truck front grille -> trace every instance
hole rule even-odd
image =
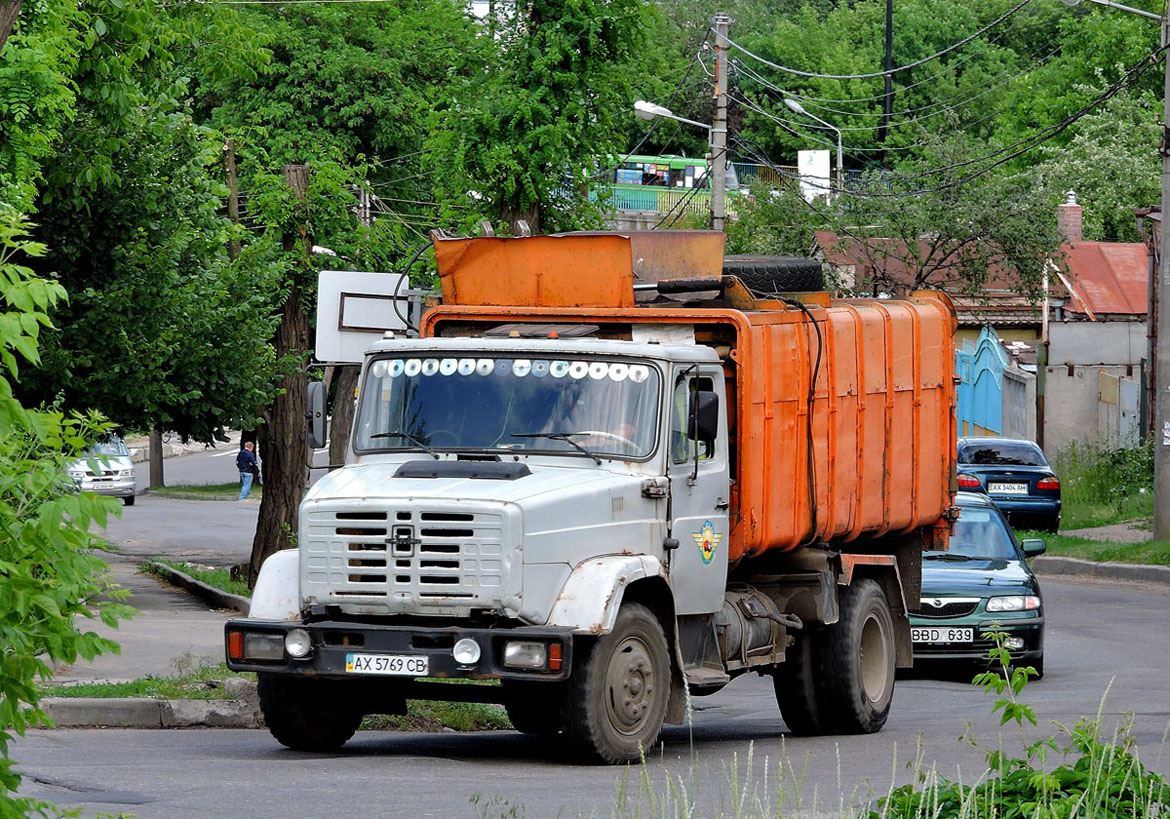
[[[507,540],[505,515],[498,510],[459,511],[438,509],[324,510],[319,508],[308,511],[302,530],[302,593],[318,602],[381,603],[379,609],[394,612],[422,606],[494,607],[509,590],[513,548]],[[520,575],[518,559],[514,574]]]

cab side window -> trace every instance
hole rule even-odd
[[[676,464],[686,463],[694,459],[697,446],[699,460],[704,460],[714,456],[714,441],[693,441],[688,438],[687,425],[690,415],[693,394],[698,390],[709,391],[714,389],[713,380],[708,377],[683,376],[676,379],[672,397],[670,443],[672,460]]]

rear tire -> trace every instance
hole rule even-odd
[[[818,648],[817,681],[820,710],[832,723],[831,731],[841,734],[874,733],[882,728],[888,716],[895,684],[895,645],[893,621],[885,595],[877,581],[866,578],[842,588],[840,595],[840,616],[838,622],[825,628]]]
[[[587,757],[606,763],[636,761],[656,743],[663,724],[671,685],[671,669],[667,642],[661,624],[644,605],[627,602],[620,608],[614,628],[575,658],[576,667],[568,684],[563,711],[564,732],[569,743]]]
[[[798,292],[819,291],[824,289],[824,277],[820,261],[813,259],[791,256],[745,255],[732,255],[724,257],[723,274],[737,276],[757,297],[786,292]]]
[[[261,673],[258,677],[258,690],[261,710],[267,727],[277,741],[293,750],[306,751],[332,751],[342,746],[355,732],[360,725],[363,714],[353,703],[353,692],[335,681]]]

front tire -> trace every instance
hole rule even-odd
[[[261,673],[258,676],[258,690],[261,710],[266,724],[275,739],[290,749],[302,751],[331,751],[340,747],[355,733],[361,722],[363,713],[354,706],[352,693],[335,681]]]
[[[134,495],[130,495],[123,498],[124,506],[133,506],[136,499]]]
[[[819,704],[815,681],[815,658],[814,651],[819,637],[811,625],[806,625],[805,629],[797,633],[794,644],[787,649],[785,662],[776,667],[772,674],[775,694],[783,720],[790,731],[796,736],[811,736],[826,733],[827,720]]]
[[[841,589],[839,621],[823,630],[818,653],[818,686],[821,711],[832,722],[831,731],[841,734],[875,733],[883,727],[888,716],[895,684],[895,643],[893,622],[888,603],[880,585],[872,579],[861,579]]]
[[[671,684],[668,646],[661,624],[644,605],[627,602],[619,611],[613,630],[599,639],[578,657],[565,699],[563,725],[567,740],[587,757],[606,763],[636,761],[656,743],[663,724]]]
[[[548,684],[529,684],[504,682],[504,688],[510,692],[510,697],[504,706],[509,719],[516,730],[524,734],[549,736],[557,734],[561,730],[560,715],[563,700],[558,685]]]

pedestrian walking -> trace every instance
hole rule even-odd
[[[248,440],[238,454],[236,464],[240,473],[241,487],[239,500],[244,500],[249,496],[254,479],[262,482],[259,463],[254,452],[254,444]]]

